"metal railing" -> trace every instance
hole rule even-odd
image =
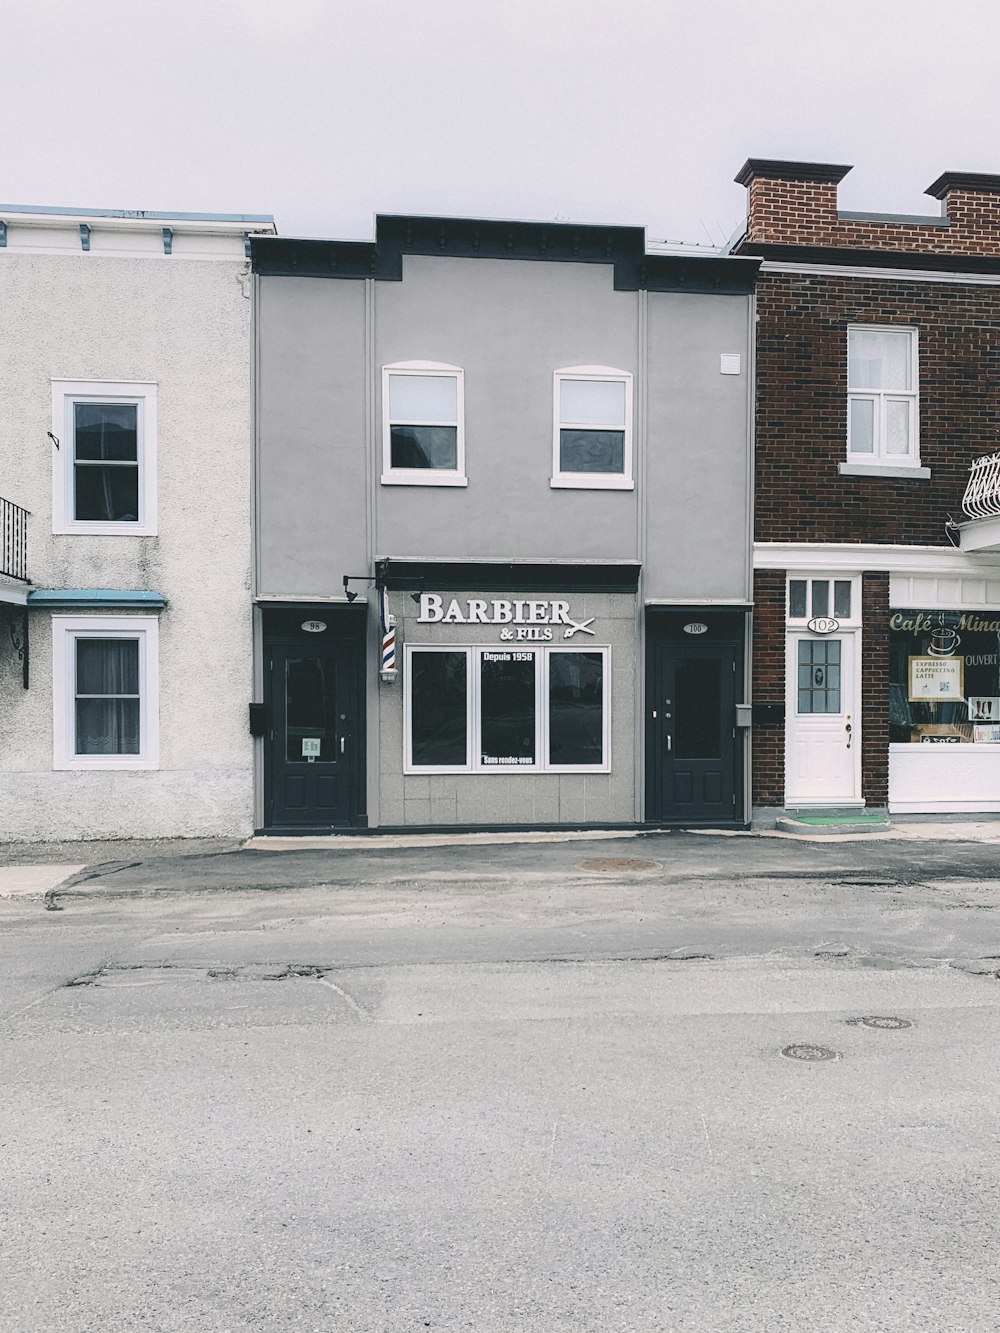
[[[971,519],[978,519],[1000,517],[1000,453],[977,458],[972,464],[962,504],[964,513]]]
[[[27,520],[30,512],[0,497],[0,573],[16,580],[27,582]]]

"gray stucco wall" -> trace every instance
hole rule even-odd
[[[369,710],[377,719],[377,731],[370,759],[370,820],[383,825],[562,823],[623,823],[636,819],[634,718],[637,695],[636,597],[625,594],[576,596],[570,598],[574,619],[594,617],[595,636],[574,644],[582,650],[605,646],[611,648],[611,771],[607,773],[476,773],[420,775],[403,774],[404,715],[402,669],[398,682],[386,686],[371,674]],[[492,646],[501,649],[531,646],[499,642],[498,626],[417,623],[417,608],[408,595],[396,593],[391,599],[397,622],[398,661],[403,668],[403,644]],[[453,593],[436,588],[447,598],[539,597],[524,592]]]
[[[749,597],[749,298],[742,296],[616,292],[611,265],[406,256],[403,282],[258,277],[258,592],[292,597],[339,595],[343,573],[364,573],[376,556],[643,561],[645,598],[742,599]],[[381,367],[415,359],[459,365],[465,373],[466,488],[382,484]],[[635,375],[635,491],[552,489],[553,371],[573,365],[604,365]],[[720,354],[740,353],[742,374],[720,375]]]
[[[648,296],[644,586],[644,597],[654,600],[750,600],[752,595],[750,414],[752,407],[752,360],[749,347],[751,302],[750,297],[655,293]],[[741,355],[740,375],[720,374],[720,355],[735,352]]]

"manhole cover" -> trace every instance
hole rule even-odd
[[[578,863],[577,868],[587,871],[605,872],[644,871],[654,870],[660,868],[657,862],[640,858],[620,857],[602,857],[586,859]]]
[[[785,1047],[781,1052],[786,1058],[809,1062],[817,1062],[833,1060],[837,1058],[837,1053],[829,1049],[816,1045],[804,1043],[796,1043]]]
[[[897,1017],[887,1016],[866,1016],[861,1019],[861,1024],[868,1028],[882,1030],[898,1030],[912,1028],[912,1022]]]

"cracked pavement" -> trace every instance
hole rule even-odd
[[[13,1330],[153,1329],[221,1333],[297,1328],[372,1333],[424,1328],[519,1333],[939,1330],[994,1331],[1000,1298],[995,1258],[1000,1198],[1000,894],[996,847],[957,840],[836,844],[664,834],[619,841],[263,853],[224,845],[62,853],[73,874],[44,894],[0,899],[0,1045],[4,1067],[2,1325]]]

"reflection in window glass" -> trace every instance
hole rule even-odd
[[[676,719],[674,741],[674,756],[681,760],[720,758],[721,753],[721,691],[720,662],[718,658],[683,658],[677,660],[675,670],[675,705]]]
[[[481,763],[488,766],[513,765],[533,765],[535,761],[535,654],[528,652],[502,651],[484,651],[481,656],[480,677],[480,737]]]
[[[571,653],[559,652],[549,654],[549,763],[556,765],[599,765],[603,763],[603,659],[600,653]]]
[[[412,763],[417,766],[464,766],[468,761],[467,712],[467,656],[465,652],[414,652],[410,656],[411,740]]]
[[[789,581],[789,617],[799,619],[805,619],[807,614],[806,605],[807,607],[806,596],[807,584],[805,580],[795,579]]]
[[[74,408],[74,518],[79,521],[118,522],[138,522],[139,513],[138,409],[136,404],[106,403],[75,403]]]
[[[327,657],[311,656],[286,660],[285,702],[286,708],[286,757],[289,762],[333,762],[336,757],[336,659]]]

